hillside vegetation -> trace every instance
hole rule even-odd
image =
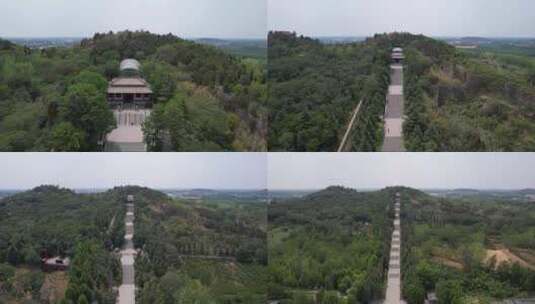
[[[464,199],[436,198],[414,190],[406,189],[402,191],[402,256],[403,294],[408,301],[415,304],[424,303],[425,293],[435,291],[441,303],[488,303],[492,301],[515,297],[519,298],[532,296],[535,292],[535,207],[532,203],[474,197]]]
[[[354,190],[338,187],[331,187],[298,199],[277,200],[270,205],[268,218],[270,225],[268,237],[269,251],[270,299],[288,303],[369,303],[373,300],[382,299],[385,285],[385,267],[388,263],[389,241],[392,225],[387,210],[392,194],[388,191],[369,193],[360,193]]]
[[[351,139],[353,151],[376,151],[381,145],[383,130],[380,115],[384,113],[385,97],[389,80],[389,51],[378,47],[373,39],[363,43],[339,44],[327,45],[313,39],[284,32],[271,32],[268,39],[269,135],[268,145],[270,151],[336,151],[349,122],[352,111],[362,98],[364,102]]]
[[[157,196],[148,201],[136,201],[136,212],[134,241],[136,248],[142,248],[142,253],[136,260],[136,283],[140,290],[138,298],[140,303],[253,303],[264,304],[266,300],[266,266],[267,262],[266,233],[266,206],[264,202],[232,199],[220,199],[216,197],[202,202],[170,199],[163,196]]]
[[[213,47],[181,39],[172,35],[158,35],[145,32],[126,32],[97,34],[90,39],[85,39],[78,46],[67,48],[30,49],[12,44],[4,40],[0,40],[0,151],[94,151],[102,148],[97,144],[103,136],[115,127],[115,121],[106,101],[107,81],[118,75],[120,60],[133,57],[142,63],[142,74],[149,82],[155,94],[155,104],[153,114],[144,127],[144,135],[150,150],[197,151],[245,150],[250,151],[261,151],[266,149],[265,137],[267,116],[264,106],[266,95],[264,64],[259,59],[235,57]]]
[[[382,38],[404,48],[406,56],[404,86],[407,119],[404,126],[405,142],[409,151],[535,151],[535,63],[533,53],[519,53],[515,48],[502,48],[498,50],[491,48],[472,51],[459,50],[443,42],[425,37],[402,33],[395,33]]]
[[[72,191],[51,186],[42,186],[29,191],[14,195],[0,200],[0,302],[17,303],[25,303],[30,300],[47,302],[76,303],[84,303],[84,298],[89,303],[95,299],[100,303],[115,304],[115,296],[111,289],[121,278],[119,261],[110,251],[122,245],[124,234],[123,208],[120,198],[115,191],[98,194],[76,194]],[[54,256],[71,257],[70,271],[65,275],[44,273],[40,270],[41,258]]]

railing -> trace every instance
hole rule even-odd
[[[354,123],[356,119],[357,114],[359,113],[362,102],[362,100],[360,100],[358,105],[357,106],[354,110],[350,122],[342,140],[338,149],[337,152],[343,152],[344,149],[350,133],[353,128]]]

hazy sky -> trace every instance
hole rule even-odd
[[[511,36],[524,36],[535,37],[535,1],[530,0],[396,0],[268,0],[268,29],[273,30],[289,30],[310,36],[369,36],[375,33],[398,31],[408,31],[414,33],[422,33],[429,36],[483,36],[488,37]]]
[[[142,29],[158,33],[167,33],[171,32],[182,37],[250,38],[264,38],[266,34],[266,0],[89,0],[0,0],[0,36],[7,37],[41,37],[45,36],[82,37],[92,36],[96,32],[118,31],[127,29],[134,30]]]
[[[69,188],[108,188],[118,185],[137,185],[155,188],[187,188],[236,189],[266,189],[266,155],[261,153],[103,153],[0,153],[0,189],[27,189],[43,184],[58,185]]]
[[[508,189],[535,188],[535,153],[273,153],[268,156],[268,188],[273,190],[282,189],[318,189],[333,185],[342,185],[358,189],[367,188],[381,188],[387,186],[403,185],[421,189],[426,188],[465,188],[488,189]]]

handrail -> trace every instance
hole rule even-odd
[[[343,152],[343,150],[344,148],[350,133],[352,129],[357,115],[360,109],[362,102],[362,100],[360,100],[359,103],[355,109],[354,109],[351,120],[342,140],[338,149],[337,152]]]

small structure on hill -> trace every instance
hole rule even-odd
[[[127,202],[129,203],[133,203],[134,201],[134,195],[127,195]]]
[[[426,304],[436,304],[438,303],[438,299],[436,293],[434,292],[429,292],[426,297],[425,301],[423,302]]]
[[[107,89],[108,102],[115,107],[126,107],[128,108],[147,107],[151,105],[153,92],[150,87],[150,86],[141,75],[140,70],[140,63],[134,59],[125,59],[120,64],[120,76],[111,80]]]
[[[64,271],[68,270],[70,264],[70,260],[68,257],[64,258],[60,257],[53,257],[49,258],[43,258],[41,261],[42,266],[42,270],[46,272],[60,271]]]
[[[404,58],[405,58],[403,53],[403,49],[398,47],[394,47],[392,51],[392,56],[391,56],[394,63],[399,64],[403,62]]]

